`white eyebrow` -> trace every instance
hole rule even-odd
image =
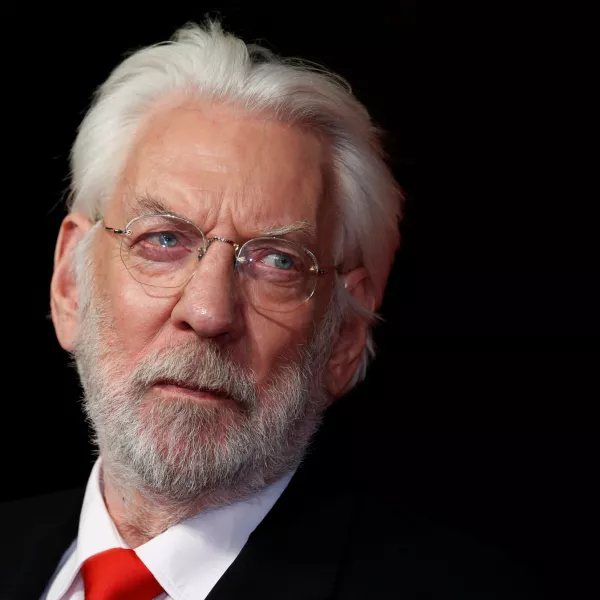
[[[267,236],[271,237],[276,236],[283,236],[290,233],[298,232],[304,235],[308,241],[315,242],[315,227],[309,221],[303,220],[291,224],[279,227],[271,227],[261,231],[256,237]],[[171,209],[160,199],[144,193],[135,195],[135,202],[138,213],[166,214],[170,214],[185,220],[191,220],[186,217],[177,213]]]
[[[299,221],[291,224],[276,228],[269,228],[260,232],[260,236],[282,236],[289,233],[298,232],[309,234],[310,236],[314,236],[315,230],[314,226],[307,221]]]

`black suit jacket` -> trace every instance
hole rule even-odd
[[[240,554],[210,593],[208,600],[364,600],[395,599],[512,600],[539,597],[507,558],[461,534],[430,523],[397,501],[393,488],[379,477],[371,477],[368,460],[360,460],[363,449],[346,436],[344,422],[328,416],[304,462],[276,504],[251,536]],[[84,489],[79,489],[10,503],[0,506],[0,600],[39,600],[63,553],[76,536]]]

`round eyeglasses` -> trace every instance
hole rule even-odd
[[[206,253],[213,242],[225,242],[234,247],[234,265],[242,291],[249,302],[258,308],[279,312],[291,311],[310,299],[315,291],[318,277],[328,272],[319,268],[314,254],[299,244],[279,237],[262,237],[254,238],[240,245],[226,238],[218,237],[207,238],[201,229],[190,221],[170,214],[152,214],[133,218],[122,230],[106,226],[104,229],[121,237],[120,252],[122,261],[133,278],[141,284],[161,288],[177,288],[186,285],[196,272],[197,263]]]

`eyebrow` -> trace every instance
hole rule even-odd
[[[144,214],[167,214],[184,219],[191,222],[189,218],[172,210],[163,200],[145,193],[140,194],[136,193],[134,196],[133,208],[139,215]],[[303,220],[286,225],[269,227],[259,232],[251,237],[274,237],[283,236],[293,233],[299,233],[308,241],[315,242],[315,228],[309,221]]]
[[[134,195],[133,210],[140,216],[144,214],[169,214],[189,221],[189,219],[183,215],[179,214],[170,208],[159,198],[151,196],[145,193],[141,194],[137,193]]]
[[[305,236],[311,238],[314,236],[315,230],[314,226],[307,221],[300,221],[280,227],[274,227],[263,230],[259,233],[259,236],[282,236],[291,233],[299,232],[305,234]]]

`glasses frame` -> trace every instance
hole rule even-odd
[[[198,262],[204,257],[211,245],[215,242],[227,243],[233,247],[235,260],[234,268],[239,264],[244,264],[243,250],[246,245],[257,240],[265,239],[281,241],[294,246],[304,252],[311,260],[313,264],[308,270],[315,276],[315,283],[309,296],[297,305],[302,305],[311,299],[316,291],[317,283],[317,278],[327,274],[332,269],[337,267],[320,268],[316,257],[312,251],[296,242],[277,236],[260,236],[247,240],[241,245],[228,238],[217,236],[207,238],[205,234],[196,224],[189,220],[179,216],[168,213],[150,213],[135,217],[126,224],[124,228],[115,228],[107,226],[103,218],[100,219],[104,226],[104,230],[120,237],[120,252],[121,258],[131,277],[137,281],[130,272],[122,256],[122,244],[125,236],[132,235],[132,225],[139,220],[150,217],[163,217],[182,221],[195,228],[199,233],[203,242],[203,248],[198,248]],[[184,288],[194,276],[195,269],[188,279],[181,284],[172,288],[139,282],[143,285],[165,289]]]

